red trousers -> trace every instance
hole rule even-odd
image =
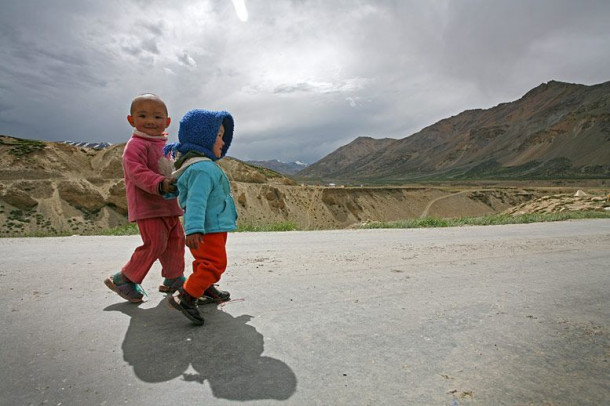
[[[193,266],[193,272],[186,281],[183,288],[189,295],[196,298],[201,297],[206,289],[215,283],[219,281],[227,266],[226,244],[228,232],[212,233],[203,235],[203,243],[200,243],[197,249],[189,249],[194,257]]]
[[[162,277],[172,279],[182,276],[184,272],[185,235],[179,217],[163,217],[138,220],[137,224],[144,244],[136,248],[130,259],[121,271],[129,280],[135,283],[141,283],[149,271],[155,261],[158,259],[162,266]]]

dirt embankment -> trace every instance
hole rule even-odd
[[[271,171],[251,166],[227,157],[219,162],[231,180],[240,225],[257,226],[289,222],[304,230],[346,228],[370,221],[391,221],[429,216],[441,217],[479,216],[503,212],[512,213],[571,210],[603,210],[606,204],[604,184],[584,188],[588,195],[574,197],[575,190],[585,187],[580,185],[549,186],[478,184],[428,186],[376,187],[339,187],[298,185],[292,180]],[[121,164],[122,145],[118,145],[99,151],[56,143],[29,142],[0,136],[0,236],[18,236],[39,233],[70,233],[75,234],[90,233],[127,224],[127,208]]]
[[[536,197],[536,193],[511,190],[470,190],[460,191],[421,187],[359,188],[338,188],[315,186],[283,186],[263,185],[255,187],[238,183],[234,185],[235,194],[242,221],[246,224],[261,224],[288,221],[293,222],[301,229],[345,228],[368,221],[389,221],[427,216],[446,217],[475,216],[499,212]]]
[[[512,188],[500,189],[456,189],[425,187],[351,188],[291,185],[270,182],[258,183],[232,181],[232,187],[241,225],[257,226],[289,222],[303,230],[345,228],[371,221],[390,221],[428,216],[443,217],[479,216],[506,211],[512,213],[585,209],[603,209],[604,199],[598,196],[572,197],[568,194],[558,194],[549,198],[549,191],[542,189],[525,190]],[[40,232],[51,233],[91,233],[128,223],[123,179],[104,180],[66,179],[34,180],[4,180],[0,182],[0,236],[14,236]],[[571,201],[570,205],[559,206],[558,201]]]

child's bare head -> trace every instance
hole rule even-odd
[[[133,100],[130,109],[130,113],[127,117],[129,124],[137,130],[150,136],[163,136],[165,130],[170,124],[171,120],[168,116],[168,113],[166,105],[161,98],[153,94],[148,93],[137,96]]]
[[[168,116],[168,110],[166,105],[164,101],[158,96],[154,94],[150,93],[145,93],[137,96],[133,99],[131,104],[130,111],[130,115],[133,115],[136,108],[138,104],[146,101],[149,102],[153,102],[157,103],[162,106],[165,112],[166,116]]]

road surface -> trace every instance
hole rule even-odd
[[[169,308],[157,288],[162,278],[157,263],[142,284],[149,295],[141,306],[126,303],[103,284],[103,279],[121,268],[139,242],[139,236],[0,239],[1,341],[0,405],[135,405],[172,404],[223,405],[248,403],[254,405],[492,405],[597,405],[610,403],[610,219],[520,225],[400,230],[359,230],[230,234],[228,246],[230,264],[220,287],[231,291],[234,302],[201,308],[207,324],[195,328],[179,313]]]

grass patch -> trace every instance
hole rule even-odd
[[[99,231],[96,235],[115,236],[135,235],[139,234],[139,229],[136,223],[128,223],[128,224],[116,227],[109,229]]]
[[[288,231],[294,231],[299,229],[296,224],[292,222],[282,222],[278,223],[259,225],[255,225],[249,224],[245,225],[239,224],[237,232],[265,232]]]
[[[278,223],[259,225],[246,224],[248,225],[239,224],[238,227],[237,232],[264,232],[287,231],[294,231],[298,229],[295,223],[289,222]],[[116,236],[131,235],[139,235],[139,229],[135,223],[130,223],[125,225],[106,230],[99,231],[98,235]]]
[[[429,228],[494,225],[521,224],[586,219],[610,218],[610,212],[603,211],[573,211],[560,213],[542,214],[526,214],[514,216],[497,214],[480,217],[442,218],[428,217],[387,222],[372,222],[360,225],[358,229],[395,229],[418,228]],[[239,224],[237,232],[268,232],[299,231],[299,227],[293,222],[276,223],[259,225],[247,224]],[[135,222],[110,229],[89,231],[77,233],[81,235],[122,236],[139,234],[139,230]],[[0,234],[0,238],[43,237],[57,237],[75,235],[69,231],[60,232],[53,230],[30,233],[24,233],[12,231],[5,231],[4,235]]]
[[[259,225],[239,225],[237,232],[270,232],[293,231],[298,230],[297,224],[291,222],[278,223]],[[136,223],[130,223],[125,225],[103,230],[87,231],[75,234],[79,235],[119,236],[138,235],[140,232]],[[57,231],[49,230],[30,233],[14,232],[5,232],[0,238],[54,237],[70,236],[76,233],[69,231]]]
[[[610,212],[590,211],[574,211],[568,212],[544,214],[540,213],[536,214],[526,214],[514,216],[497,214],[480,217],[442,218],[428,217],[413,219],[402,220],[391,222],[372,222],[359,226],[360,229],[408,228],[425,228],[454,227],[472,225],[492,225],[523,224],[541,222],[547,222],[583,219],[610,218]]]
[[[5,139],[0,139],[0,145],[9,146],[8,152],[13,155],[19,158],[22,157],[26,157],[31,154],[35,152],[43,150],[46,146],[44,142],[35,140],[23,139],[11,137],[6,136]]]

